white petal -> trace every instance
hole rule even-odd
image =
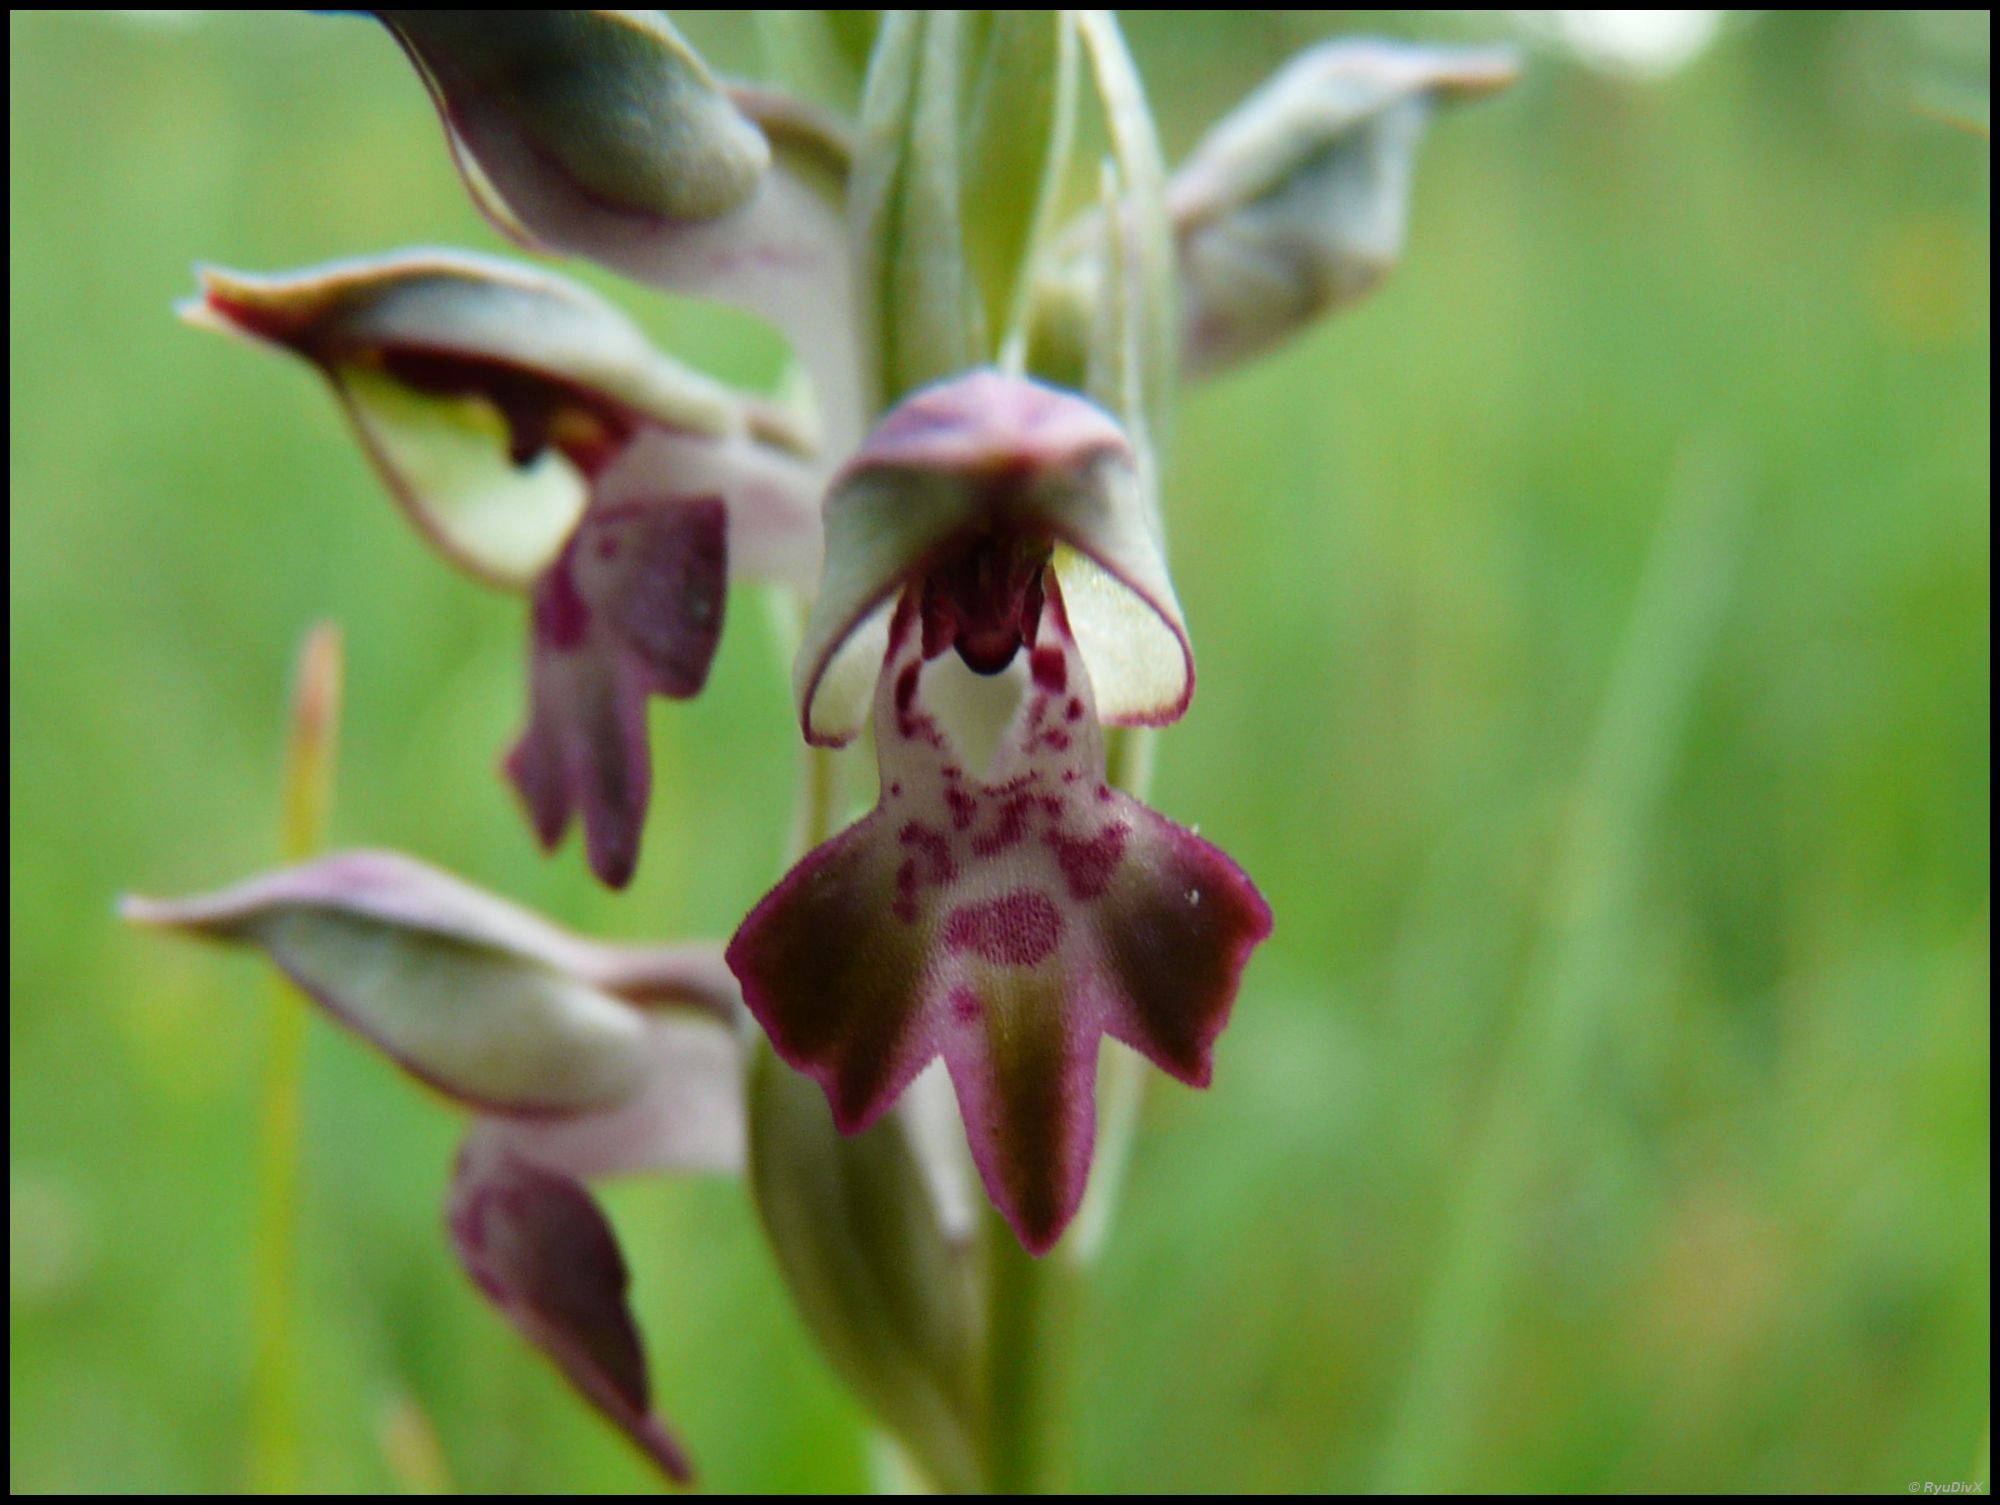
[[[579,472],[553,448],[526,465],[516,467],[508,457],[505,425],[490,405],[476,398],[444,398],[418,393],[375,370],[358,366],[336,371],[333,377],[379,475],[413,523],[447,558],[481,578],[508,588],[523,589],[553,561],[584,511],[588,487]]]
[[[1164,570],[1153,580],[1154,589],[1165,591],[1163,599],[1151,599],[1077,549],[1058,549],[1054,562],[1073,632],[1089,673],[1101,720],[1112,725],[1160,725],[1177,720],[1185,711],[1193,693],[1193,659]]]

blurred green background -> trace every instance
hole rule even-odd
[[[1153,1091],[1125,1209],[1084,1312],[1075,1478],[1090,1489],[1906,1489],[1985,1476],[1989,1396],[1989,144],[1932,117],[1935,25],[1865,13],[1735,18],[1681,68],[1598,67],[1543,34],[1512,94],[1441,119],[1421,163],[1407,263],[1369,303],[1187,401],[1169,483],[1180,587],[1202,658],[1196,708],[1161,744],[1155,804],[1227,847],[1265,888],[1279,928],[1251,971],[1210,1092]],[[271,987],[257,961],[117,928],[113,895],[210,888],[274,860],[281,704],[300,632],[323,615],[348,631],[350,688],[334,840],[402,846],[581,926],[619,935],[725,934],[778,871],[795,752],[766,613],[739,600],[710,694],[654,715],[660,790],[630,897],[597,891],[574,848],[541,860],[493,766],[521,718],[521,610],[446,571],[404,530],[312,374],[174,324],[196,258],[264,269],[425,241],[498,246],[459,190],[423,92],[380,30],[349,19],[17,14],[10,19],[10,1315],[10,1479],[14,1490],[227,1490],[244,1480],[257,1101]],[[315,1019],[306,1092],[303,1302],[306,1479],[315,1488],[634,1489],[650,1476],[471,1293],[439,1237],[454,1115]],[[802,1336],[735,1184],[647,1181],[613,1188],[662,1401],[716,1489],[862,1488],[870,1476],[863,1422]],[[1127,20],[1174,153],[1296,46],[1345,29],[1464,35],[1467,13],[1152,13]],[[777,373],[776,338],[737,317],[635,291],[625,300],[675,352],[739,381]],[[692,18],[718,65],[756,66],[743,16]]]

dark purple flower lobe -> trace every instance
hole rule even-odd
[[[558,843],[580,806],[592,868],[606,884],[622,888],[632,877],[652,782],[644,709],[650,695],[689,699],[703,686],[721,635],[727,582],[727,514],[722,498],[694,497],[593,508],[535,590],[532,614],[529,726],[506,763],[545,847]]]
[[[675,1482],[690,1483],[693,1474],[687,1456],[653,1411],[645,1357],[627,1298],[629,1274],[608,1222],[580,1181],[544,1168],[475,1132],[461,1153],[446,1218],[453,1248],[478,1288],[533,1343],[549,1356],[578,1391],[626,1434]]]

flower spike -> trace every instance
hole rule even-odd
[[[981,370],[923,389],[906,399],[878,426],[835,482],[825,505],[826,567],[794,673],[804,734],[815,744],[842,745],[860,729],[884,650],[893,602],[907,585],[918,585],[926,650],[952,646],[975,672],[996,673],[1035,640],[1046,563],[1063,585],[1071,629],[1082,649],[1100,712],[1112,724],[1162,724],[1179,719],[1193,693],[1193,655],[1127,439],[1111,416],[1079,396],[1033,381]]]
[[[582,287],[506,262],[459,254],[416,252],[262,278],[210,269],[188,319],[297,353],[326,374],[390,492],[445,557],[492,584],[533,591],[530,726],[507,764],[544,844],[554,846],[580,807],[595,871],[614,887],[630,879],[650,789],[643,706],[650,695],[687,699],[701,690],[720,637],[728,575],[807,581],[818,567],[817,474],[793,423],[773,406],[730,390],[663,357],[625,317]]]

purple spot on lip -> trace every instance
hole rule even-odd
[[[1053,954],[1061,940],[1064,924],[1062,915],[1047,897],[1031,888],[1015,890],[987,903],[962,906],[950,912],[944,930],[945,943],[954,951],[972,953],[996,965],[1033,967]]]
[[[972,843],[974,855],[982,858],[994,855],[1016,844],[1026,835],[1027,825],[1026,818],[1032,803],[1032,796],[1017,793],[1004,804],[991,830],[975,838]]]
[[[1042,647],[1034,650],[1029,661],[1033,680],[1039,688],[1054,693],[1061,693],[1067,686],[1067,669],[1063,653],[1058,648]]]
[[[978,807],[976,799],[959,788],[951,787],[944,790],[944,797],[950,811],[954,829],[965,830],[973,823]]]
[[[1052,831],[1047,838],[1072,896],[1080,900],[1095,899],[1104,893],[1123,859],[1129,827],[1121,822],[1107,826],[1092,838],[1077,840]]]
[[[912,820],[897,833],[900,844],[928,862],[929,872],[925,875],[912,868],[912,883],[924,882],[940,885],[951,882],[958,875],[949,841],[944,835]]]

